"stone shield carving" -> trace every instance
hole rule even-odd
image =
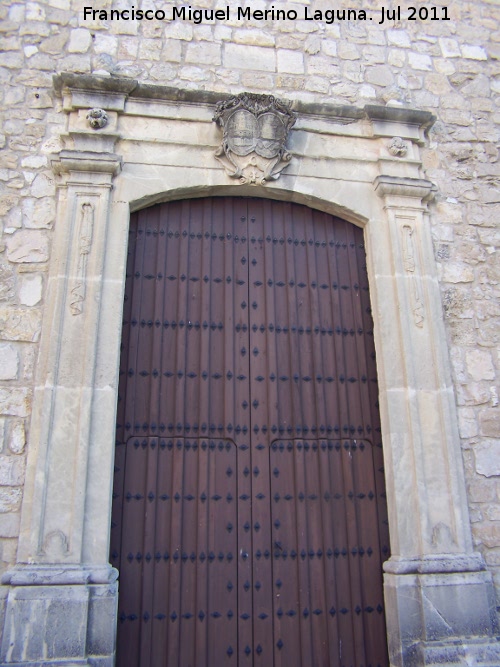
[[[214,119],[223,130],[222,143],[214,154],[221,163],[229,177],[240,179],[240,183],[261,184],[278,178],[285,166],[289,164],[292,156],[284,147],[290,129],[296,121],[296,116],[286,104],[269,95],[261,95],[244,93],[217,104]]]

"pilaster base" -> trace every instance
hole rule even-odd
[[[108,581],[102,581],[105,567],[97,573],[85,568],[57,566],[15,568],[7,577],[11,585],[7,598],[4,628],[0,652],[0,666],[15,665],[19,667],[112,667],[114,663],[118,590],[115,570],[107,567]]]
[[[384,576],[390,663],[392,667],[431,667],[446,665],[450,667],[498,667],[500,663],[500,643],[497,636],[499,629],[496,615],[494,591],[491,574],[485,571],[446,572],[394,574],[386,572]]]

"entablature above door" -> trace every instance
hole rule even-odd
[[[208,180],[217,188],[241,182],[242,195],[258,195],[253,180],[231,178],[215,154],[221,150],[222,130],[214,121],[217,104],[227,104],[232,95],[215,91],[189,90],[140,82],[134,79],[65,73],[54,76],[54,88],[67,115],[66,129],[61,138],[63,149],[77,153],[117,153],[132,178],[144,178],[145,168],[154,166],[156,174],[168,182],[180,180],[184,183],[189,176],[183,170],[203,169],[208,172]],[[362,107],[326,103],[310,103],[297,100],[281,100],[296,119],[286,139],[286,150],[291,157],[281,173],[262,179],[267,190],[276,189],[276,198],[282,182],[284,190],[312,192],[325,180],[328,188],[336,181],[340,193],[346,183],[358,184],[360,189],[353,202],[344,208],[359,213],[358,225],[369,218],[369,211],[357,210],[366,189],[372,190],[376,178],[382,175],[410,179],[423,179],[421,148],[426,142],[426,134],[436,118],[429,112],[394,106],[366,105]],[[132,210],[154,203],[146,194],[137,207],[132,204]],[[157,193],[160,189],[156,181],[153,189]],[[249,94],[250,97],[275,98]]]

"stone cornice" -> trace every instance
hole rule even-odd
[[[66,109],[86,108],[88,104],[82,92],[101,98],[105,96],[114,102],[112,108],[118,111],[123,110],[126,100],[131,98],[139,100],[176,102],[214,107],[216,103],[230,98],[231,94],[202,90],[189,90],[173,87],[143,83],[133,79],[110,76],[82,75],[70,73],[61,73],[53,77],[54,90],[61,98],[70,93],[73,98]],[[435,117],[429,112],[392,106],[367,105],[363,108],[347,105],[338,105],[327,103],[310,103],[290,100],[291,109],[301,115],[320,117],[345,123],[351,123],[363,120],[371,121],[375,125],[384,126],[393,125],[409,126],[424,132],[435,122]],[[376,131],[375,136],[387,134],[383,131]]]
[[[432,113],[425,111],[395,106],[365,105],[364,110],[369,119],[376,121],[381,121],[395,123],[402,123],[416,126],[425,129],[429,129],[437,119]]]

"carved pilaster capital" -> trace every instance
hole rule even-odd
[[[390,196],[401,197],[416,199],[423,203],[426,203],[434,198],[437,188],[432,182],[425,179],[381,175],[376,177],[374,184],[376,193],[381,197],[386,198]]]
[[[54,171],[57,175],[68,174],[72,172],[79,172],[107,174],[112,178],[120,173],[122,166],[122,157],[114,153],[97,153],[88,151],[84,152],[69,150],[64,150],[51,160],[51,165]]]

